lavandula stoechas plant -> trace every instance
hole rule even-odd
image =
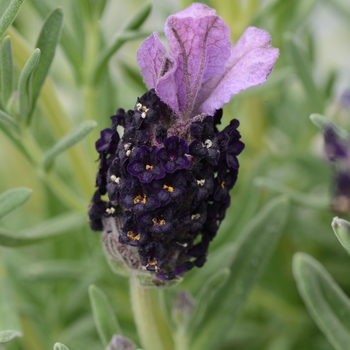
[[[112,126],[102,131],[100,139],[96,143],[100,164],[96,181],[97,189],[90,204],[89,213],[91,229],[103,231],[104,248],[112,260],[121,261],[131,270],[154,276],[154,284],[160,284],[182,275],[195,266],[200,267],[205,263],[209,244],[216,234],[230,203],[229,192],[236,182],[239,166],[237,157],[244,148],[238,128],[239,121],[234,119],[219,132],[218,126],[222,116],[222,108],[232,96],[243,90],[263,83],[271,71],[278,56],[278,50],[270,46],[271,38],[267,32],[253,27],[247,29],[235,46],[231,48],[229,28],[214,10],[202,4],[195,3],[186,9],[168,18],[164,29],[170,48],[169,53],[159,39],[158,33],[154,33],[145,40],[137,54],[137,61],[148,90],[144,95],[138,98],[133,110],[118,109],[116,115],[111,117]],[[106,194],[109,198],[105,201],[101,196]],[[121,126],[125,132],[120,133]]]

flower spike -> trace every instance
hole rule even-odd
[[[136,100],[134,108],[126,112],[118,108],[116,115],[111,117],[112,127],[102,131],[100,139],[96,143],[96,149],[100,156],[100,165],[96,180],[96,190],[91,202],[89,212],[91,228],[95,230],[103,230],[103,242],[105,250],[111,260],[118,264],[122,263],[142,280],[148,279],[147,284],[163,285],[179,278],[194,267],[202,267],[206,260],[209,244],[216,234],[230,203],[230,191],[237,180],[239,165],[237,157],[245,148],[238,130],[239,121],[234,119],[219,132],[218,126],[221,122],[222,107],[233,95],[244,89],[263,83],[271,71],[279,51],[271,47],[269,34],[257,28],[248,28],[235,47],[231,49],[229,28],[214,10],[203,4],[195,3],[183,11],[169,17],[165,24],[165,33],[171,49],[168,54],[157,33],[147,38],[137,53],[137,60],[145,82],[149,90]],[[123,135],[119,135],[117,126],[124,127]],[[108,201],[102,200],[104,194],[108,194]]]

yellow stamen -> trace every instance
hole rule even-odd
[[[163,186],[163,189],[165,189],[172,193],[174,190],[175,189],[171,186],[167,186],[165,183]]]
[[[143,196],[140,194],[136,196],[133,201],[135,205],[136,204],[140,202],[143,202],[141,203],[146,204],[147,200],[146,198],[147,198],[146,194],[143,194]]]
[[[220,185],[224,190],[225,187],[225,182],[223,180],[222,183]]]
[[[148,165],[147,163],[146,168],[146,170],[152,170],[153,168],[153,166],[152,165]]]
[[[127,236],[127,237],[133,241],[139,241],[140,239],[140,234],[134,235],[136,234],[132,231],[128,231]]]
[[[195,213],[197,214],[193,214],[191,217],[191,220],[196,220],[200,218],[200,214],[199,213]]]
[[[165,224],[166,223],[164,219],[162,219],[158,220],[157,218],[153,218],[152,221],[155,227],[156,226],[161,226]]]

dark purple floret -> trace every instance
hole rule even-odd
[[[121,108],[117,109],[117,110],[115,115],[111,116],[112,124],[112,129],[115,130],[116,130],[117,126],[121,126],[125,128],[128,124],[130,124],[132,119],[130,117],[126,112],[125,114],[125,110]]]
[[[188,158],[185,154],[189,153],[189,149],[185,139],[176,136],[172,136],[168,138],[163,141],[164,147],[159,149],[157,152],[157,157],[162,163],[163,167],[167,173],[173,173],[177,170],[185,169],[190,166],[190,162]]]
[[[160,125],[158,125],[155,129],[155,137],[157,142],[162,144],[167,136],[167,130],[164,126]]]
[[[138,177],[141,183],[150,183],[154,179],[162,179],[165,175],[165,171],[163,167],[160,163],[156,156],[157,147],[153,146],[150,150],[147,146],[143,146],[138,149],[136,154],[133,160],[127,167],[127,171],[132,175]]]
[[[162,205],[166,205],[170,202],[176,202],[178,203],[182,201],[186,194],[186,186],[187,182],[186,177],[186,171],[182,170],[172,174],[167,174],[164,178],[160,180],[152,181],[149,186],[149,190],[156,195],[162,204]]]
[[[244,149],[244,143],[240,141],[241,135],[237,129],[239,125],[239,120],[233,119],[227,127],[225,127],[223,131],[218,133],[218,138],[220,145],[221,158],[220,161],[225,161],[229,169],[239,169],[239,163],[237,157]]]
[[[102,218],[104,215],[106,211],[106,204],[105,202],[101,200],[101,196],[98,190],[96,190],[90,203],[88,212],[90,225],[92,230],[99,231],[103,230]]]
[[[154,89],[152,89],[147,92],[140,98],[137,99],[134,110],[134,115],[135,125],[139,128],[143,122],[150,124],[155,122],[159,119],[161,114],[160,99],[156,94]]]
[[[233,187],[236,181],[238,173],[234,170],[231,170],[227,171],[227,169],[223,167],[221,167],[218,172],[217,182],[215,188],[214,197],[215,201],[223,202],[227,202],[227,197],[229,197],[229,192]]]
[[[91,202],[89,213],[91,229],[102,230],[117,236],[113,239],[104,239],[106,250],[115,260],[119,255],[127,265],[137,268],[141,265],[145,271],[154,272],[160,281],[167,281],[182,275],[194,267],[200,267],[205,263],[209,244],[216,234],[230,201],[230,191],[234,185],[237,177],[239,164],[236,158],[244,147],[237,129],[239,122],[234,120],[220,132],[215,128],[221,121],[222,109],[213,116],[200,115],[191,122],[177,122],[171,109],[162,103],[153,89],[137,100],[134,110],[125,111],[120,108],[112,118],[112,127],[103,131],[100,138],[96,144],[96,148],[100,155],[100,165],[96,180],[97,189]],[[123,135],[119,137],[117,129],[121,125],[124,129]],[[101,199],[101,195],[108,193],[108,203]]]

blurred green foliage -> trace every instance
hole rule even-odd
[[[146,91],[136,64],[136,51],[145,36],[156,30],[161,31],[166,17],[192,3],[188,0],[154,0],[152,14],[143,0],[75,0],[33,0],[19,1],[1,0],[0,17],[6,13],[6,23],[0,27],[1,42],[0,49],[0,124],[1,198],[15,194],[7,204],[0,203],[0,212],[7,215],[0,219],[0,242],[11,242],[0,248],[0,303],[8,305],[0,315],[0,325],[5,328],[4,319],[8,320],[14,339],[0,346],[9,350],[47,350],[59,341],[72,349],[102,349],[89,301],[88,288],[92,283],[100,288],[107,296],[125,336],[139,345],[129,298],[128,279],[112,273],[103,255],[99,235],[89,229],[85,213],[94,188],[97,154],[93,147],[101,129],[109,125],[109,117],[118,107],[132,108],[137,97]],[[248,225],[254,225],[257,215],[276,194],[283,194],[291,199],[291,208],[283,231],[262,276],[252,290],[235,323],[218,323],[205,332],[228,326],[215,349],[324,350],[333,348],[312,320],[299,296],[292,272],[292,258],[295,252],[306,252],[321,262],[346,294],[350,296],[349,258],[332,232],[331,224],[334,214],[330,209],[332,170],[322,157],[322,138],[319,130],[310,122],[309,114],[316,113],[324,114],[345,126],[349,126],[350,110],[339,104],[345,65],[330,67],[325,64],[321,32],[325,13],[347,33],[349,29],[350,7],[346,1],[263,0],[209,0],[203,2],[216,9],[232,29],[232,41],[237,40],[247,26],[252,25],[270,31],[273,46],[280,48],[280,57],[267,83],[239,94],[225,107],[223,126],[235,117],[241,121],[240,129],[246,148],[240,157],[241,168],[238,182],[232,192],[232,204],[216,238],[212,244],[208,262],[203,268],[190,271],[181,283],[165,292],[165,303],[169,309],[177,292],[185,288],[194,296],[200,296],[205,282],[217,273],[222,274],[233,258],[233,244]],[[216,312],[215,304],[208,308],[203,325],[207,328]],[[54,239],[36,243],[48,234],[59,236]],[[330,56],[337,56],[337,49],[333,44]],[[230,274],[241,273],[242,266],[238,266]],[[342,213],[343,219],[349,219],[349,213]],[[32,189],[32,196],[24,187]]]

